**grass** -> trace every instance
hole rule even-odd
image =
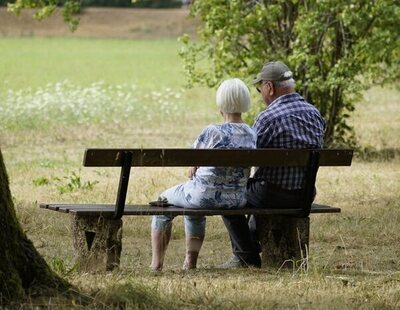
[[[145,41],[23,38],[19,39],[1,39],[0,80],[8,82],[0,85],[0,144],[7,166],[18,217],[29,237],[51,266],[89,296],[89,307],[106,309],[113,308],[243,308],[310,309],[331,308],[394,309],[400,307],[400,232],[400,184],[399,137],[400,127],[399,90],[375,88],[365,93],[365,99],[358,105],[353,121],[363,151],[350,168],[320,168],[317,201],[341,207],[343,211],[341,215],[314,215],[311,220],[310,265],[308,270],[246,270],[222,271],[215,268],[231,254],[228,237],[220,217],[208,217],[206,241],[202,250],[198,270],[191,272],[181,272],[184,250],[182,219],[176,218],[164,273],[154,274],[148,270],[151,255],[148,217],[124,217],[123,253],[120,270],[104,275],[76,273],[74,266],[68,216],[38,209],[38,202],[90,202],[109,203],[115,200],[119,171],[115,169],[81,168],[83,150],[87,147],[187,147],[205,125],[220,120],[214,104],[214,91],[199,88],[187,91],[182,88],[184,80],[176,53],[180,46],[173,40]],[[146,203],[167,187],[185,179],[186,170],[178,168],[139,168],[133,170],[128,196],[129,202]],[[55,308],[84,307],[61,297],[27,301],[24,307],[46,306]]]
[[[42,38],[0,38],[0,48],[2,55],[0,62],[0,81],[4,81],[2,86],[0,83],[0,89],[17,89],[34,88],[51,83],[56,83],[68,80],[79,86],[88,86],[94,82],[103,81],[108,85],[119,85],[127,83],[140,84],[140,86],[148,90],[160,87],[183,87],[182,68],[177,51],[179,45],[175,39],[169,39],[153,41],[149,40],[86,39]]]

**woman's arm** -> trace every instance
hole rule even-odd
[[[189,169],[189,176],[188,174],[189,179],[193,179],[194,176],[196,172],[199,167],[192,167],[190,168]]]

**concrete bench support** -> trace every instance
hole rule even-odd
[[[294,268],[298,268],[301,266],[307,266],[307,262],[309,247],[309,240],[310,222],[308,217],[304,218],[276,215],[256,215],[256,221],[257,229],[262,249],[262,267],[278,267],[282,266]]]
[[[122,246],[122,220],[107,219],[101,216],[85,216],[76,214],[71,216],[72,224],[73,244],[76,263],[78,262],[79,270],[83,272],[99,272],[110,271],[119,266]]]

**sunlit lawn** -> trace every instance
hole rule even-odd
[[[400,208],[400,176],[399,149],[400,115],[399,90],[377,88],[366,92],[364,101],[358,104],[353,121],[361,145],[373,149],[377,156],[373,161],[356,158],[351,168],[320,168],[317,201],[341,207],[343,211],[340,215],[312,215],[309,270],[248,270],[222,271],[214,268],[229,257],[230,245],[222,221],[217,217],[208,217],[207,235],[197,271],[187,273],[180,270],[184,253],[184,236],[182,220],[177,218],[164,272],[158,275],[149,272],[150,254],[149,217],[125,217],[121,270],[105,275],[83,275],[73,271],[73,256],[68,215],[38,209],[37,202],[113,203],[115,198],[119,172],[115,169],[81,168],[84,149],[90,147],[184,147],[189,145],[204,126],[220,120],[214,102],[214,91],[200,88],[185,90],[181,63],[178,56],[179,44],[173,40],[147,41],[105,40],[44,39],[25,38],[21,39],[0,39],[0,143],[6,162],[18,216],[29,237],[54,269],[95,299],[93,307],[115,307],[119,304],[129,307],[200,308],[400,308]],[[167,187],[185,179],[186,170],[178,168],[141,168],[132,170],[132,181],[129,188],[128,201],[134,203],[146,203]],[[67,185],[78,175],[81,187]],[[392,149],[389,158],[378,155]],[[67,306],[68,302],[60,298],[60,302]]]

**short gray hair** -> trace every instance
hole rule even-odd
[[[295,88],[296,84],[294,79],[292,78],[290,78],[290,79],[282,81],[273,81],[274,86],[277,88],[284,88],[288,87]]]
[[[237,78],[232,78],[234,79],[229,79],[222,82],[219,87],[216,94],[216,102],[221,112],[228,113],[240,113],[247,112],[250,107],[250,93],[248,88],[245,83],[241,80]]]

